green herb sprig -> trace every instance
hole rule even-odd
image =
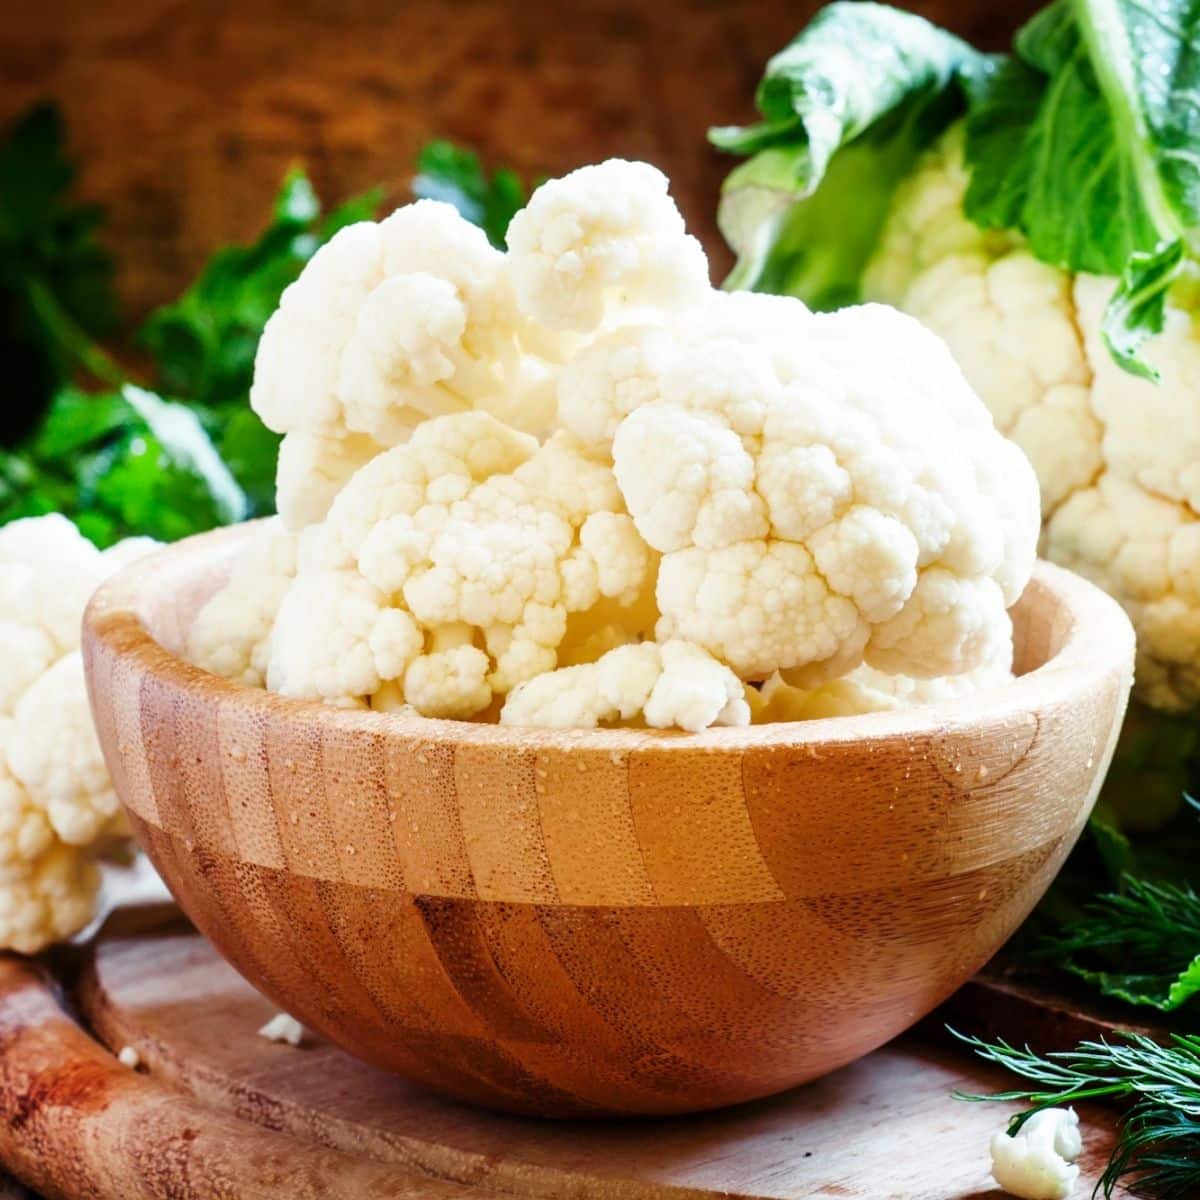
[[[166,540],[272,511],[278,436],[266,429],[248,404],[257,342],[282,293],[321,245],[347,224],[374,217],[383,196],[379,188],[356,196],[325,215],[304,171],[295,168],[286,175],[265,229],[254,243],[217,250],[194,281],[176,300],[152,312],[134,338],[149,368],[137,376],[99,344],[117,325],[112,262],[97,239],[100,210],[72,203],[68,193],[74,176],[59,112],[49,104],[34,108],[0,139],[0,340],[11,384],[0,412],[0,523],[54,511],[68,515],[101,547],[135,532]],[[446,200],[502,247],[509,220],[526,200],[526,189],[512,170],[486,171],[476,155],[445,141],[432,141],[420,152],[414,194]]]
[[[179,298],[152,313],[135,337],[148,360],[148,371],[133,373],[99,343],[117,324],[111,261],[98,242],[99,210],[71,203],[68,195],[74,172],[67,155],[62,120],[53,106],[41,105],[16,123],[0,142],[0,346],[16,371],[0,419],[0,523],[53,511],[65,513],[99,546],[134,533],[167,540],[272,511],[278,436],[267,430],[248,405],[254,355],[262,329],[284,290],[323,243],[346,224],[373,216],[382,196],[368,191],[324,216],[308,178],[297,168],[286,175],[264,232],[252,244],[219,250]]]
[[[1044,940],[1038,949],[1039,958],[1056,962],[1108,995],[1135,1005],[1150,1006],[1165,1011],[1175,1010],[1200,992],[1200,897],[1190,885],[1140,880],[1126,874],[1121,892],[1103,893],[1086,905],[1079,919]]]
[[[1129,1034],[1121,1042],[1085,1041],[1073,1049],[1042,1055],[1000,1040],[990,1043],[978,1038],[955,1034],[985,1060],[1007,1069],[1033,1085],[989,1095],[955,1093],[962,1100],[1019,1102],[1030,1105],[1010,1122],[1009,1133],[1015,1133],[1036,1111],[1092,1100],[1123,1101],[1127,1106],[1120,1119],[1119,1137],[1095,1190],[1110,1198],[1119,1183],[1156,1200],[1187,1200],[1200,1194],[1200,1035],[1175,1034],[1164,1046],[1143,1035]]]

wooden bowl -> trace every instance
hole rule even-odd
[[[363,1059],[460,1099],[517,1112],[564,1116],[677,1113],[716,1107],[780,1091],[830,1071],[890,1039],[947,997],[997,950],[1039,899],[1079,834],[1108,765],[1130,687],[1134,637],[1123,611],[1095,586],[1043,563],[1015,611],[1020,678],[969,700],[898,713],[686,734],[639,730],[539,731],[342,710],[291,700],[210,677],[177,657],[191,616],[224,577],[245,527],[189,539],[124,572],[95,597],[85,618],[85,652],[93,709],[111,774],[139,838],[186,913],[250,981],[297,1018]]]

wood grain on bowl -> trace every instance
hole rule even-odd
[[[340,710],[286,699],[209,677],[176,656],[183,630],[248,533],[245,527],[191,539],[142,562],[101,590],[85,618],[85,654],[96,721],[111,773],[140,839],[187,914],[240,971],[281,1006],[356,1055],[462,1099],[518,1111],[562,1116],[693,1111],[769,1094],[830,1071],[886,1041],[934,1007],[989,959],[1037,901],[1082,829],[1111,754],[1130,683],[1134,638],[1125,615],[1105,594],[1064,571],[1042,564],[1015,612],[1022,677],[965,701],[897,713],[690,735],[638,730],[537,731]]]

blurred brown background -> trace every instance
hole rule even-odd
[[[417,149],[430,136],[446,136],[478,149],[490,164],[511,163],[524,175],[551,174],[613,154],[648,158],[668,171],[689,221],[726,266],[711,217],[720,180],[730,164],[703,142],[706,126],[752,118],[752,92],[768,56],[782,46],[818,6],[813,0],[587,0],[562,4],[538,0],[32,0],[7,5],[0,27],[0,123],[40,98],[54,97],[62,104],[81,167],[80,192],[108,209],[107,238],[121,266],[121,291],[130,317],[173,295],[214,247],[257,232],[285,167],[302,159],[327,203],[379,182],[403,197]],[[1041,0],[927,0],[907,5],[986,46],[997,48]]]

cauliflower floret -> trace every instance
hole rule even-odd
[[[73,847],[55,843],[16,878],[0,878],[0,946],[25,954],[34,954],[78,931],[91,919],[100,885],[100,875],[95,865]]]
[[[269,688],[286,696],[338,703],[371,695],[386,681],[400,678],[423,647],[423,635],[410,614],[388,604],[387,596],[355,571],[345,570],[301,573],[286,588],[270,639],[267,678]]]
[[[646,724],[655,728],[680,728],[694,733],[714,725],[741,726],[749,724],[750,714],[741,681],[726,667],[701,648],[690,643],[674,640],[660,646],[661,673],[643,709]]]
[[[266,325],[257,352],[251,404],[271,429],[328,438],[360,433],[387,447],[399,443],[425,418],[498,403],[510,419],[524,411],[514,392],[542,387],[521,368],[520,320],[512,299],[504,256],[490,245],[484,233],[444,203],[423,200],[400,208],[382,222],[361,222],[342,229],[313,256]]]
[[[199,610],[188,633],[188,657],[196,665],[217,675],[253,686],[262,686],[266,678],[270,635],[285,592],[296,573],[298,537],[273,520],[250,539],[233,564],[228,581]]]
[[[407,703],[425,716],[466,719],[485,709],[492,700],[492,690],[488,682],[490,666],[488,655],[473,645],[466,644],[433,652],[416,658],[407,669],[404,678],[404,693]]]
[[[284,437],[279,449],[276,474],[276,506],[283,524],[289,531],[297,532],[324,519],[337,494],[354,473],[384,449],[371,438],[364,435],[331,437],[292,431]]]
[[[39,859],[55,842],[55,834],[43,809],[35,803],[29,793],[12,771],[7,757],[12,737],[13,721],[0,718],[0,886],[27,873],[30,864]],[[0,947],[5,944],[0,937]]]
[[[992,1174],[997,1184],[1011,1195],[1028,1200],[1066,1200],[1073,1190],[1080,1170],[1074,1163],[1083,1149],[1078,1117],[1073,1109],[1042,1109],[1030,1117],[1014,1136],[1002,1131],[994,1136],[991,1143]]]
[[[107,576],[157,548],[149,538],[130,538],[101,553],[85,540],[65,517],[54,514],[14,522],[0,529],[0,659],[4,667],[0,688],[0,948],[32,953],[80,928],[90,919],[99,878],[89,855],[107,847],[109,837],[127,832],[92,724],[78,645],[82,613],[90,594]]]
[[[659,641],[677,638],[698,643],[746,679],[765,679],[777,670],[804,672],[805,686],[843,674],[864,660],[888,672],[930,676],[970,672],[992,656],[1006,626],[1005,608],[1018,598],[1033,568],[1039,513],[1036,484],[1026,460],[996,430],[941,342],[910,319],[879,305],[814,318],[799,304],[787,322],[777,297],[774,321],[790,329],[787,345],[768,357],[743,341],[720,337],[720,304],[705,308],[694,331],[686,316],[673,325],[674,355],[655,353],[657,383],[641,382],[643,394],[657,396],[620,419],[612,440],[613,471],[639,533],[662,556],[657,585]],[[595,369],[592,381],[615,377]]]
[[[99,551],[79,533],[73,523],[59,513],[13,521],[0,529],[0,622],[38,630],[52,643],[54,658],[78,647],[82,612],[89,598],[110,571]]]
[[[269,686],[286,694],[336,701],[367,696],[402,678],[405,701],[428,715],[470,716],[521,681],[554,668],[570,614],[585,611],[605,596],[629,605],[642,593],[652,557],[623,507],[610,467],[588,456],[574,438],[562,431],[542,445],[481,412],[471,412],[425,422],[408,442],[377,457],[351,479],[301,552],[299,573],[284,599],[271,640]],[[449,627],[478,632],[480,645],[423,646],[426,634]],[[329,633],[314,637],[314,625]]]
[[[590,447],[607,449],[623,419],[636,409],[658,398],[658,384],[670,353],[670,334],[656,325],[626,325],[602,335],[566,363],[557,378],[558,422]]]
[[[614,304],[677,309],[702,298],[708,287],[707,260],[698,242],[685,231],[683,220],[668,192],[668,179],[650,164],[615,159],[585,167],[539,186],[524,209],[514,216],[507,233],[510,270],[519,306],[534,320],[551,329],[586,333],[596,329]]]
[[[860,666],[844,676],[807,688],[789,683],[778,672],[763,684],[753,709],[754,724],[824,718],[894,710],[958,699],[987,688],[998,686],[1012,679],[1013,646],[1011,620],[995,640],[995,648],[985,662],[975,670],[952,676],[922,678],[888,673],[866,665]]]
[[[1129,612],[1138,634],[1137,695],[1157,709],[1184,712],[1200,704],[1200,592],[1195,581],[1200,554],[1200,413],[1193,398],[1200,383],[1200,339],[1190,298],[1173,293],[1168,297],[1164,330],[1147,343],[1145,354],[1163,376],[1156,385],[1121,370],[1102,342],[1102,320],[1115,280],[1065,272],[1035,259],[1018,234],[980,230],[962,212],[968,180],[961,125],[949,131],[898,189],[880,243],[863,277],[863,295],[899,306],[945,337],[956,359],[991,411],[999,428],[1027,454],[1040,481],[1044,521],[1043,553],[1090,578],[1115,596]]]
[[[561,668],[518,685],[509,695],[500,714],[501,724],[549,727],[585,727],[640,720],[652,728],[678,728],[695,732],[715,725],[748,725],[750,713],[738,677],[698,646],[671,640],[660,646],[650,642],[616,647],[592,663]]]
[[[80,652],[72,652],[55,663],[25,692],[15,708],[8,745],[8,761],[13,775],[43,808],[57,836],[71,845],[85,846],[111,833],[125,832],[123,813],[111,784],[91,718]]]
[[[60,655],[61,651],[53,637],[44,628],[20,621],[0,619],[0,663],[4,667],[0,672],[0,717],[11,716],[17,702],[26,691]],[[24,572],[28,569],[22,567],[0,568],[5,571]]]

